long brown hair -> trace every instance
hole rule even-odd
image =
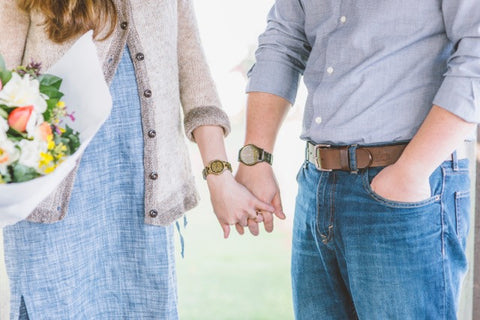
[[[49,38],[53,41],[59,43],[69,40],[84,33],[89,30],[94,30],[94,37],[98,40],[103,40],[109,37],[114,31],[117,21],[117,15],[115,5],[112,0],[17,0],[19,7],[27,12],[38,11],[45,16],[45,30]],[[100,32],[103,38],[97,39]]]

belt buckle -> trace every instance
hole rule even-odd
[[[315,145],[314,146],[314,156],[315,164],[316,168],[320,171],[324,171],[329,172],[333,170],[331,169],[326,169],[322,168],[321,163],[320,150],[323,149],[327,149],[331,147],[331,145],[327,144],[317,144]]]

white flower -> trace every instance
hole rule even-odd
[[[4,104],[10,107],[23,107],[33,105],[34,109],[37,113],[42,113],[46,111],[47,105],[45,95],[41,94],[39,90],[40,84],[38,80],[31,78],[28,74],[22,77],[17,73],[13,71],[12,77],[0,92],[0,103]]]
[[[37,140],[30,141],[28,140],[21,140],[18,144],[21,150],[20,153],[19,163],[25,166],[33,168],[36,170],[38,170],[40,159],[40,154],[43,152],[47,152],[47,143],[43,141]]]
[[[41,140],[40,137],[38,128],[44,121],[43,115],[39,113],[35,112],[32,112],[28,122],[27,121],[26,132],[27,132],[29,137],[33,137],[35,139]]]
[[[0,136],[2,133],[6,133],[9,129],[9,126],[7,120],[0,116]]]
[[[0,173],[5,174],[7,170],[7,166],[14,162],[18,159],[19,155],[19,150],[16,148],[14,143],[8,139],[6,133],[0,131]]]

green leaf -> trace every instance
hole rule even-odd
[[[67,125],[64,132],[60,136],[56,136],[55,139],[55,143],[57,144],[61,143],[67,146],[68,150],[67,154],[70,155],[74,153],[79,147],[81,143],[79,137],[79,133],[75,131]]]
[[[59,90],[62,82],[62,79],[56,76],[48,74],[44,74],[39,77],[39,79],[41,87],[53,87]]]
[[[50,122],[51,119],[53,115],[53,111],[55,108],[59,100],[57,99],[50,99],[46,101],[47,103],[47,107],[46,111],[42,114],[44,118],[45,121]]]
[[[5,175],[0,174],[0,184],[5,183],[10,183],[12,181],[10,173],[7,171],[5,174]]]
[[[5,69],[1,70],[0,71],[0,80],[3,86],[4,85],[12,78],[12,72]]]
[[[40,92],[46,95],[50,98],[59,99],[62,97],[63,97],[63,93],[61,92],[56,88],[52,86],[40,86]]]
[[[34,169],[30,167],[25,166],[18,163],[17,163],[13,165],[13,177],[12,181],[15,182],[23,182],[31,180],[40,176],[40,174]]]
[[[0,70],[6,70],[6,65],[3,57],[0,53]]]
[[[8,119],[8,115],[9,115],[7,111],[6,111],[2,108],[0,108],[0,117],[5,118],[3,119]]]
[[[30,140],[32,139],[28,139],[28,134],[26,133],[22,133],[10,127],[7,132],[7,136],[11,139],[17,141],[18,141],[25,139]]]

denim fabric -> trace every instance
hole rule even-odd
[[[22,297],[27,309],[21,311],[32,319],[177,319],[177,297],[174,255],[173,226],[163,227],[144,224],[144,192],[143,139],[139,97],[133,65],[128,50],[125,49],[111,86],[111,92],[114,100],[112,114],[87,148],[80,164],[67,216],[63,221],[51,225],[21,222],[4,230],[6,262],[11,286],[11,319],[26,319],[19,312]]]
[[[305,163],[297,177],[299,188],[296,204],[293,239],[292,272],[294,307],[296,319],[310,319],[343,320],[351,319],[372,320],[417,320],[421,319],[440,320],[456,319],[460,286],[467,268],[465,252],[466,239],[469,227],[469,191],[468,160],[446,161],[430,176],[431,197],[423,201],[412,203],[397,202],[385,199],[373,192],[369,183],[382,168],[362,170],[358,174],[339,171],[327,172],[318,170],[311,163]]]

